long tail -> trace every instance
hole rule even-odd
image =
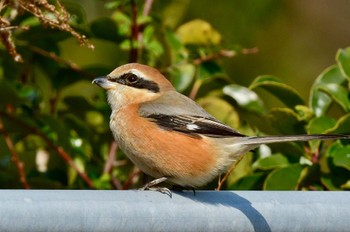
[[[296,141],[300,141],[321,140],[325,140],[346,139],[350,139],[350,135],[332,134],[314,134],[310,135],[284,135],[270,136],[254,137],[250,137],[243,141],[242,142],[243,144],[248,145],[256,145],[274,143],[291,142]]]

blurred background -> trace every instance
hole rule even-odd
[[[177,0],[175,1],[155,1],[151,13],[157,16],[164,23],[175,29],[184,23],[196,19],[202,19],[210,23],[222,36],[224,45],[228,47],[238,45],[248,48],[257,47],[260,52],[247,56],[240,56],[233,59],[224,60],[224,67],[235,81],[243,85],[248,85],[257,76],[267,74],[276,75],[298,89],[304,98],[308,99],[308,91],[319,72],[334,63],[334,55],[338,49],[350,45],[350,27],[346,26],[350,23],[350,1],[340,0],[336,2],[329,0],[321,0],[299,1],[295,0],[287,1],[272,0],[250,1],[222,0],[218,2],[207,0],[197,1]],[[102,16],[107,16],[111,13],[104,8],[104,1],[80,0],[79,2],[86,12],[87,21],[91,21]]]

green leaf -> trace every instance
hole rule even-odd
[[[348,78],[349,80],[350,78],[350,47],[343,49],[339,49],[337,53],[336,58],[338,65],[343,76]]]
[[[329,108],[331,104],[332,100],[330,96],[326,93],[320,90],[320,86],[321,87],[328,84],[339,84],[339,85],[343,84],[346,80],[338,67],[334,65],[328,68],[321,73],[317,78],[312,87],[310,94],[309,100],[309,104],[316,116],[320,116],[325,114]]]
[[[320,116],[322,117],[313,118],[309,123],[307,127],[307,130],[309,134],[320,134],[324,133],[331,128],[332,128],[336,125],[337,121],[333,118],[325,116]]]
[[[241,190],[260,190],[262,187],[262,183],[265,177],[265,174],[261,173],[254,173],[254,174],[240,178],[237,182],[232,185],[229,186],[228,189]]]
[[[350,180],[347,181],[347,182],[341,185],[341,189],[348,190],[350,190]]]
[[[321,178],[321,182],[328,190],[335,191],[340,190],[340,188],[334,183],[334,179],[332,175],[326,174],[328,175],[322,175]]]
[[[333,162],[335,166],[346,168],[348,170],[350,170],[350,146],[346,146],[344,147],[340,147],[333,152],[335,152],[333,156]]]
[[[320,171],[320,167],[318,164],[314,164],[310,166],[305,166],[301,174],[299,181],[299,188],[300,186],[302,190],[309,190],[313,189],[313,190],[317,189],[318,190],[322,190],[323,188],[324,187],[320,186],[319,181],[321,172]]]
[[[272,171],[267,177],[264,183],[264,185],[263,189],[266,190],[294,190],[298,189],[298,185],[300,176],[304,166],[303,166],[299,164],[294,164],[289,166]]]
[[[169,45],[173,50],[178,51],[182,49],[183,47],[182,43],[181,42],[174,32],[168,29],[165,29],[165,38]]]
[[[255,169],[264,170],[268,170],[285,167],[286,166],[288,166],[289,162],[287,158],[284,155],[280,154],[276,154],[262,159],[257,160],[253,165],[254,170]]]
[[[202,106],[205,110],[211,114],[219,120],[225,123],[234,128],[238,128],[239,126],[239,122],[240,122],[238,114],[234,108],[227,102],[221,99],[221,98],[209,96],[210,97],[201,98],[197,100],[198,104]]]
[[[68,184],[70,187],[74,183],[76,179],[78,174],[77,174],[76,170],[69,166],[68,173]],[[74,160],[74,162],[76,166],[79,170],[79,171],[84,172],[85,168],[85,166],[84,162],[81,158],[77,157],[75,157]]]
[[[266,117],[271,127],[272,128],[282,134],[296,134],[305,133],[302,122],[299,121],[298,116],[292,109],[286,108],[277,108],[273,109],[268,113]]]
[[[220,33],[213,28],[209,23],[203,20],[199,19],[195,19],[182,25],[177,29],[177,33],[181,39],[184,44],[203,45],[216,45],[220,43],[221,41],[221,37]]]
[[[115,11],[111,17],[117,24],[118,28],[118,34],[122,36],[126,36],[129,35],[131,26],[131,19],[128,15],[123,13],[124,12],[119,11]]]
[[[310,108],[304,105],[297,105],[296,107],[295,105],[295,110],[298,115],[298,119],[301,121],[307,121],[311,120],[314,116],[314,114]]]
[[[188,88],[190,86],[194,79],[195,71],[195,66],[191,64],[187,64],[186,63],[175,66],[170,72],[170,79],[177,91],[182,92]]]
[[[320,116],[322,117],[317,117],[312,119],[307,126],[307,130],[308,134],[320,134],[324,133],[328,130],[332,128],[336,125],[337,121],[333,118],[325,116]],[[310,147],[312,152],[316,151],[318,148],[321,142],[320,140],[312,140],[314,141],[309,141]]]
[[[287,106],[291,108],[293,108],[297,105],[305,105],[304,101],[296,90],[288,85],[287,85],[283,83],[277,78],[273,76],[269,76],[265,75],[266,76],[260,76],[256,78],[250,86],[249,88],[251,89],[255,89],[256,88],[261,87],[269,92],[275,96]]]
[[[349,113],[347,114],[346,114],[340,118],[338,120],[335,125],[331,128],[325,131],[325,133],[331,133],[342,134],[346,134],[350,133],[350,113]]]
[[[325,84],[321,86],[318,89],[326,93],[337,103],[342,107],[345,112],[348,112],[350,108],[350,101],[348,96],[349,94],[348,90],[344,87],[338,84]]]
[[[321,177],[321,183],[329,190],[333,191],[342,190],[342,186],[346,185],[346,184],[349,179],[349,173],[346,169],[345,171],[348,173],[338,171],[338,172],[323,174]]]
[[[260,114],[262,114],[266,111],[263,102],[255,92],[245,87],[239,85],[233,84],[229,85],[228,85],[223,88],[223,93],[231,97],[236,101],[239,106],[246,110]]]
[[[201,63],[199,66],[199,71],[198,80],[204,81],[213,79],[216,75],[220,75],[223,74],[222,68],[216,63],[211,61],[209,61],[207,62]]]

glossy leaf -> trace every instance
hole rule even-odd
[[[298,189],[298,185],[300,176],[304,166],[303,166],[299,164],[294,164],[283,168],[277,169],[276,169],[269,174],[266,179],[264,183],[264,190],[294,190]]]
[[[199,72],[198,79],[202,81],[208,81],[214,78],[215,76],[223,74],[223,70],[222,69],[219,65],[214,62],[208,61],[210,62],[205,62],[199,65]]]
[[[317,117],[311,120],[307,126],[307,130],[308,134],[321,134],[327,132],[327,131],[335,126],[337,122],[334,118],[329,117],[325,116],[320,116],[322,117]],[[312,140],[314,141],[309,141],[310,147],[312,152],[315,152],[318,148],[321,142],[320,140]]]
[[[311,134],[319,134],[323,133],[336,125],[337,121],[333,118],[325,116],[321,116],[323,117],[318,117],[311,120],[308,125],[307,128],[308,133]]]
[[[340,186],[342,190],[343,189],[346,190],[350,190],[350,180],[348,180],[348,181]]]
[[[338,186],[335,184],[333,179],[331,175],[327,174],[329,175],[325,175],[321,176],[321,180],[320,178],[322,184],[327,188],[327,190],[335,191],[340,190],[339,186]]]
[[[348,112],[350,109],[350,105],[349,94],[348,90],[344,87],[340,85],[336,84],[325,84],[321,86],[318,89],[326,93],[338,104],[342,107],[345,112]]]
[[[68,185],[72,185],[75,181],[77,177],[77,172],[71,167],[69,167],[68,172]],[[75,159],[74,157],[74,162],[77,167],[78,167],[79,171],[84,172],[85,166],[84,162],[81,158],[77,157]]]
[[[338,67],[334,65],[328,68],[319,75],[314,83],[310,92],[309,103],[309,104],[316,116],[320,116],[325,114],[331,105],[332,99],[328,94],[320,90],[320,87],[324,86],[328,84],[337,84],[339,85],[343,84],[346,80]]]
[[[266,90],[275,96],[287,106],[289,107],[293,107],[297,105],[301,105],[305,104],[299,93],[293,88],[283,83],[277,78],[273,76],[258,76],[253,82],[250,86],[249,89],[254,89],[260,87]]]
[[[346,78],[350,79],[350,47],[343,49],[339,49],[337,55],[336,54],[336,59],[338,63],[338,65],[344,77],[348,77]]]
[[[304,105],[297,105],[296,107],[295,105],[295,110],[298,116],[298,119],[301,121],[307,121],[311,120],[314,116],[314,114],[310,108]]]
[[[215,45],[219,44],[221,40],[221,36],[219,32],[214,29],[209,23],[203,20],[199,19],[195,19],[182,25],[178,28],[177,33],[181,39],[184,44],[205,45]]]
[[[272,128],[276,131],[282,134],[297,134],[304,133],[303,126],[302,128],[302,123],[298,120],[298,116],[292,109],[286,108],[275,108],[270,111],[267,115],[267,119]]]
[[[229,186],[229,189],[240,190],[260,190],[262,187],[262,182],[264,181],[265,175],[266,174],[260,173],[256,173],[254,174],[240,178],[237,182],[232,185]]]
[[[245,87],[239,85],[233,84],[229,85],[228,85],[223,88],[223,93],[231,97],[236,101],[239,106],[248,111],[253,112],[260,114],[264,113],[265,112],[265,108],[263,102],[255,92]]]
[[[327,190],[335,191],[343,189],[342,188],[342,186],[346,184],[350,178],[348,170],[343,169],[346,171],[344,172],[343,170],[339,170],[332,173],[323,174],[320,179],[322,184],[326,187]]]
[[[170,78],[173,84],[177,91],[182,92],[188,88],[192,83],[194,79],[195,71],[195,66],[191,64],[188,64],[184,63],[173,68],[170,72]]]
[[[285,155],[280,154],[276,154],[271,156],[257,160],[253,165],[254,170],[255,169],[264,170],[268,170],[285,167],[285,166],[289,165],[289,162]]]
[[[211,114],[219,120],[229,125],[234,128],[238,128],[239,126],[239,117],[237,112],[236,111],[230,104],[223,100],[217,97],[206,97],[204,98],[198,99],[198,104],[202,106],[205,110]]]
[[[337,149],[336,149],[335,153],[333,157],[333,162],[335,166],[342,167],[347,169],[350,170],[350,146],[344,146],[346,147],[341,147]]]
[[[349,134],[350,132],[350,113],[348,113],[338,119],[338,120],[334,126],[326,131],[324,132],[326,133],[330,133],[345,134]]]

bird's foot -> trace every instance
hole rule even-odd
[[[161,193],[166,194],[171,198],[172,198],[172,193],[168,188],[164,187],[160,187],[155,186],[155,185],[156,185],[165,181],[169,178],[166,177],[162,177],[151,181],[139,189],[140,190],[144,191],[145,190],[157,191]]]

